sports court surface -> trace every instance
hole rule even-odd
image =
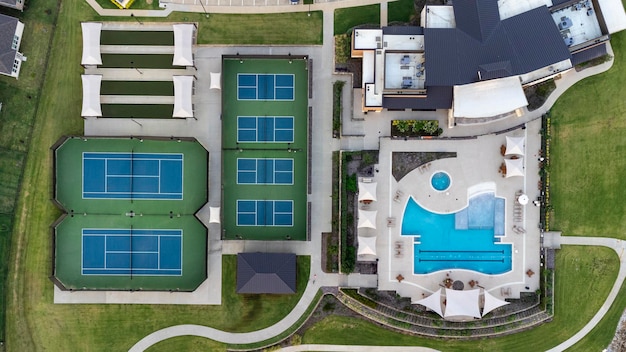
[[[223,59],[222,119],[223,147],[223,202],[223,239],[280,240],[306,240],[308,117],[308,75],[306,59],[237,57]]]
[[[165,139],[161,140],[130,138],[81,138],[62,140],[55,150],[55,199],[67,213],[55,227],[55,278],[68,290],[169,290],[192,291],[206,278],[206,228],[194,215],[207,201],[208,154],[205,149],[194,140]]]

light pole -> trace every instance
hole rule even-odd
[[[200,0],[200,3],[202,7],[204,12],[207,19],[209,18],[209,16],[208,12],[207,12],[205,7],[203,3],[203,0]]]
[[[134,65],[134,61],[131,61],[130,63],[133,69],[134,68],[138,73],[143,74],[143,72]]]
[[[140,25],[143,25],[143,22],[141,21],[136,17],[135,16],[132,12],[130,15],[130,16],[136,20]]]

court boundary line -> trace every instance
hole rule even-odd
[[[238,185],[244,185],[253,186],[257,185],[284,186],[293,186],[295,182],[295,163],[294,158],[236,158],[237,166],[236,174],[237,172],[236,183]],[[273,177],[275,180],[276,172],[285,173],[291,172],[291,183],[256,183],[239,183],[239,160],[254,160],[258,162],[259,160],[272,160],[275,162],[276,160],[289,161],[291,162],[291,171],[276,171],[274,163]],[[258,175],[258,167],[256,167],[257,163],[255,166],[255,176]],[[253,172],[244,170],[243,172]]]
[[[284,143],[295,143],[295,116],[291,115],[281,116],[259,116],[237,115],[236,135],[236,143],[256,143],[261,144]],[[273,137],[274,137],[272,141],[259,140],[258,135],[259,133],[258,122],[260,118],[272,118],[274,121],[274,126],[277,118],[290,118],[292,126],[291,129],[281,128],[279,129],[273,128]],[[249,128],[240,128],[240,118],[254,118],[257,126],[253,129]],[[256,137],[254,141],[239,140],[239,133],[241,130],[246,131],[255,131]],[[289,129],[292,133],[292,137],[290,141],[276,141],[276,131],[288,131]]]
[[[237,72],[237,101],[272,101],[276,102],[285,101],[296,101],[296,92],[295,85],[296,87],[295,73],[251,73]],[[274,75],[274,97],[276,97],[276,88],[291,88],[292,92],[292,99],[259,99],[258,96],[259,89],[258,78],[261,75],[267,76]],[[254,75],[256,84],[254,87],[256,91],[256,99],[241,99],[239,96],[239,90],[240,86],[239,83],[239,79],[240,75],[245,75],[250,76]],[[290,76],[293,78],[293,82],[291,86],[276,86],[276,78],[278,75],[285,76]],[[252,88],[252,86],[243,86],[243,88]]]
[[[159,235],[143,234],[133,235],[133,237],[139,236],[148,237],[158,237],[157,245],[159,250],[158,252],[151,251],[150,254],[158,253],[158,259],[161,259],[160,244],[160,237],[171,237],[180,239],[180,269],[160,269],[160,260],[157,260],[157,265],[158,269],[150,269],[142,268],[136,270],[149,270],[180,271],[180,274],[174,275],[142,274],[132,274],[132,276],[153,277],[184,277],[184,229],[158,228],[160,229],[134,229],[141,231],[178,231],[179,235]],[[130,277],[133,270],[132,268],[122,268],[110,269],[113,270],[127,270],[130,272],[126,274],[106,274],[102,273],[94,274],[84,274],[85,269],[83,261],[84,255],[84,246],[85,230],[99,230],[103,231],[112,230],[128,230],[124,228],[81,228],[81,245],[80,262],[81,276],[97,276],[104,277],[115,276],[119,277],[123,276]],[[104,262],[106,266],[106,242],[108,237],[129,237],[129,235],[117,234],[87,234],[87,237],[104,237]],[[87,270],[107,270],[105,265],[105,268],[87,268]],[[119,253],[141,253],[141,251],[137,252],[131,250],[129,251],[122,251]],[[109,251],[113,253],[118,251]]]
[[[280,199],[261,199],[263,200],[255,199],[236,199],[236,209],[235,213],[236,219],[236,226],[241,227],[284,227],[282,228],[290,227],[294,227],[294,200]],[[276,224],[268,225],[260,225],[256,224],[257,214],[256,205],[259,202],[266,202],[268,201],[275,202],[279,201],[280,202],[290,202],[291,206],[291,213],[290,211],[291,219],[291,225],[274,225]],[[255,209],[254,213],[255,217],[255,225],[239,225],[239,201],[251,201],[255,202]],[[274,222],[274,215],[276,215],[276,211],[272,210],[273,220]],[[247,212],[244,214],[253,214]],[[281,214],[288,214],[286,213],[278,213]]]

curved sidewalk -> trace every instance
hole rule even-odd
[[[567,340],[551,349],[547,352],[560,352],[567,349],[584,338],[601,320],[606,314],[615,300],[626,277],[626,262],[623,256],[626,246],[626,241],[612,238],[586,237],[560,236],[561,244],[570,245],[581,245],[602,246],[612,248],[617,254],[620,260],[620,267],[617,278],[607,298],[601,307],[591,320],[578,332]]]

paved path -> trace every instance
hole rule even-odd
[[[353,345],[332,345],[310,344],[308,345],[300,345],[283,348],[278,351],[283,352],[317,351],[347,352],[353,351],[356,352],[377,352],[381,351],[392,352],[437,352],[438,350],[424,347],[408,346],[369,346],[359,345],[361,346]]]
[[[583,245],[602,246],[612,248],[618,254],[620,261],[620,267],[617,278],[606,300],[599,310],[594,316],[581,330],[564,342],[549,350],[548,352],[558,352],[563,351],[572,346],[576,343],[581,340],[598,324],[608,311],[615,300],[626,277],[626,261],[623,254],[626,248],[626,242],[618,239],[609,238],[589,237],[562,236],[559,242],[563,245]]]

